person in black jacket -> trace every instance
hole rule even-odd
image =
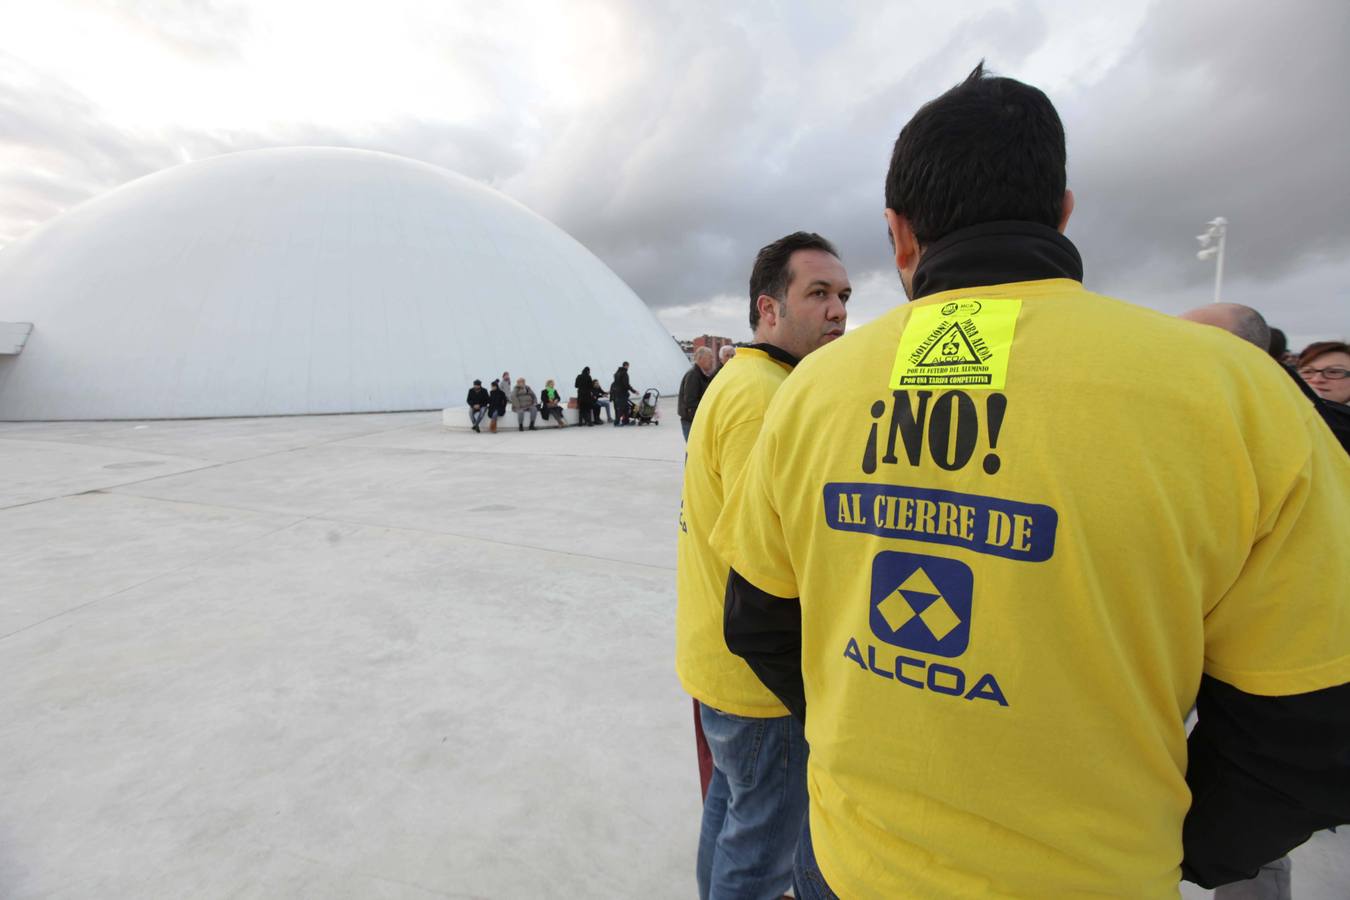
[[[625,360],[616,371],[610,389],[611,401],[614,407],[615,427],[630,424],[631,406],[630,396],[638,392],[632,387],[629,378],[629,362]]]
[[[1297,373],[1300,378],[1317,397],[1319,413],[1345,449],[1350,453],[1350,345],[1340,341],[1320,341],[1307,346],[1298,356]]]
[[[504,416],[508,402],[508,398],[499,380],[494,380],[489,395],[488,414],[490,422],[489,432],[493,433],[497,432],[498,419]]]
[[[578,412],[579,424],[587,426],[598,424],[593,416],[595,411],[592,393],[592,378],[589,367],[587,365],[575,379],[574,384],[576,392],[575,396]]]
[[[608,398],[608,394],[597,378],[592,381],[592,418],[596,425],[602,424],[601,411],[604,410],[604,421],[612,423],[614,421],[610,402]]]
[[[473,432],[480,432],[480,423],[488,411],[490,400],[489,392],[483,388],[481,380],[475,379],[472,387],[467,394],[466,403],[469,407]]]
[[[683,378],[680,387],[677,406],[684,438],[687,442],[694,417],[699,404],[713,376],[715,363],[712,351],[706,347],[699,347],[693,354],[693,364]]]

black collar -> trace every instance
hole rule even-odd
[[[794,368],[801,361],[796,357],[778,347],[766,342],[761,343],[753,343],[744,345],[752,349],[760,350],[772,358],[789,366]]]
[[[1042,225],[1020,221],[997,221],[960,229],[945,236],[926,247],[913,277],[912,300],[949,290],[1055,278],[1066,278],[1081,282],[1084,273],[1081,258],[1073,243],[1056,230]]]

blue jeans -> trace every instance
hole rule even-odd
[[[470,410],[471,424],[475,427],[480,424],[487,412],[487,407],[483,406],[475,410],[471,408]]]
[[[811,839],[809,821],[804,822],[796,853],[793,876],[793,892],[797,900],[840,900],[827,883],[817,864]]]
[[[700,703],[701,722],[712,756],[714,768],[704,805],[696,871],[700,900],[768,900],[782,896],[791,882],[793,854],[804,823],[807,805],[806,774],[807,748],[801,723],[789,716],[770,718],[749,718],[727,714]]]

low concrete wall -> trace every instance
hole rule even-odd
[[[472,426],[469,407],[464,405],[442,409],[442,422],[445,427],[458,430],[470,430]],[[504,416],[499,419],[499,429],[509,426],[514,427],[517,423],[517,416],[509,407]],[[564,422],[569,425],[576,425],[579,421],[578,409],[568,407],[564,411]],[[544,423],[542,416],[536,416],[536,426],[541,428]],[[490,420],[485,417],[480,427],[487,428]],[[552,419],[548,427],[556,427]],[[529,420],[527,415],[526,420],[527,425]]]
[[[469,415],[469,406],[461,405],[442,409],[442,422],[445,427],[457,430],[470,430],[472,425]],[[658,405],[658,419],[675,416],[674,397],[663,397]],[[579,425],[579,416],[578,411],[569,399],[569,406],[564,409],[564,420],[567,425]],[[516,414],[508,407],[507,413],[499,420],[499,429],[517,425]],[[542,416],[537,416],[536,427],[543,427],[544,423]],[[487,427],[490,420],[485,417],[482,424],[483,429]],[[640,398],[635,397],[634,401],[634,411]],[[556,427],[550,419],[549,427]]]

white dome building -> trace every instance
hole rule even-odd
[[[506,368],[538,390],[553,377],[565,397],[585,364],[606,387],[619,362],[631,360],[634,387],[673,390],[688,364],[678,346],[638,297],[605,265],[560,229],[499,192],[437,167],[382,153],[331,148],[295,148],[231,154],[154,173],[83,204],[0,252],[0,322],[34,324],[20,354],[0,356],[0,420],[175,418],[397,411],[460,405],[474,377],[488,383]]]

